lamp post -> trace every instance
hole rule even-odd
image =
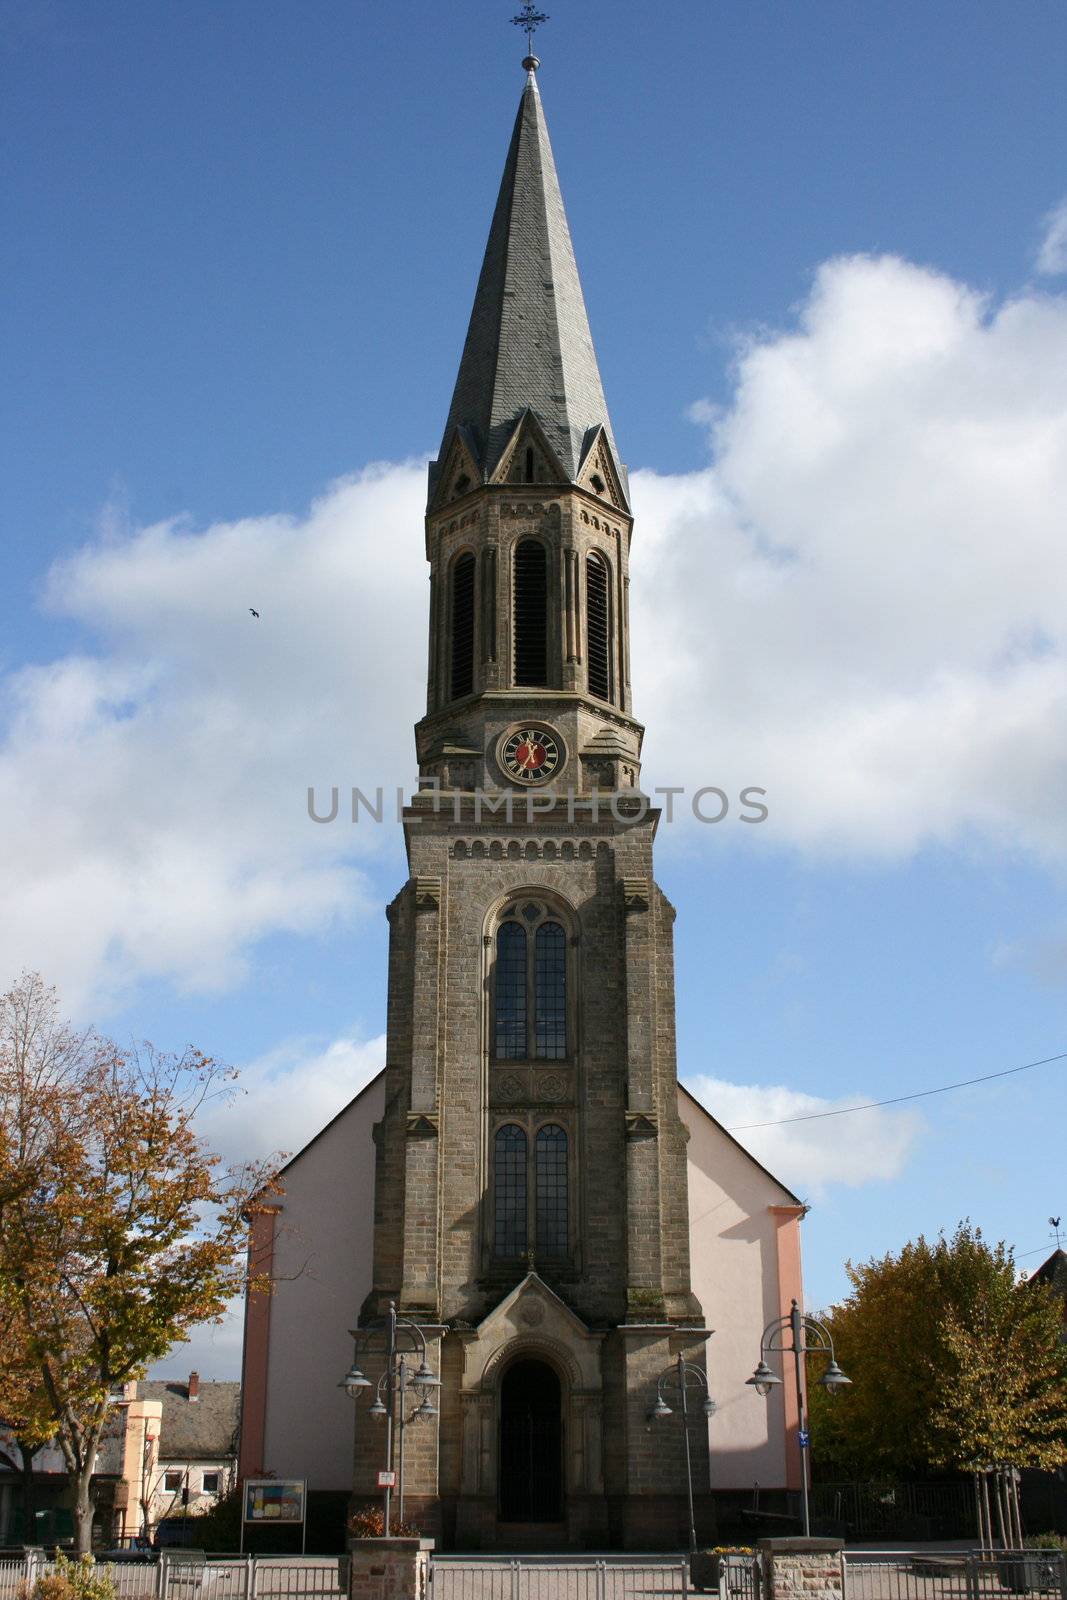
[[[391,1475],[393,1455],[393,1421],[396,1408],[396,1396],[400,1397],[399,1419],[400,1447],[399,1496],[401,1521],[403,1517],[403,1498],[405,1395],[408,1389],[412,1389],[420,1402],[410,1420],[430,1420],[439,1413],[433,1403],[433,1391],[441,1383],[429,1367],[426,1358],[426,1334],[442,1331],[436,1327],[424,1327],[398,1315],[394,1301],[390,1303],[383,1323],[367,1329],[350,1330],[356,1342],[356,1359],[340,1385],[354,1401],[363,1390],[375,1389],[375,1397],[368,1414],[385,1424],[385,1481],[383,1485],[383,1536],[390,1536]],[[383,1334],[385,1339],[385,1360],[383,1372],[376,1385],[362,1371],[357,1357],[374,1339]],[[413,1355],[419,1356],[418,1366],[413,1369],[407,1358]]]
[[[805,1388],[803,1376],[803,1359],[812,1354],[826,1354],[830,1358],[826,1369],[817,1381],[831,1395],[852,1383],[837,1364],[831,1334],[818,1320],[801,1312],[794,1297],[789,1314],[770,1322],[764,1330],[761,1340],[759,1363],[747,1383],[764,1397],[783,1382],[767,1364],[765,1357],[770,1353],[792,1354],[794,1358],[798,1420],[798,1440],[801,1474],[803,1526],[804,1537],[810,1536],[810,1515],[807,1452],[808,1427],[805,1406]],[[792,1338],[787,1346],[784,1339],[787,1330]]]
[[[689,1426],[690,1413],[687,1390],[694,1388],[705,1395],[699,1412],[708,1420],[717,1410],[716,1402],[711,1398],[706,1375],[702,1368],[688,1362],[680,1352],[675,1362],[662,1373],[658,1381],[655,1402],[647,1414],[650,1422],[660,1422],[673,1415],[673,1408],[668,1406],[664,1398],[664,1388],[673,1388],[677,1390],[684,1437],[688,1506],[689,1542],[690,1553],[697,1551]]]

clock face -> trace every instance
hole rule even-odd
[[[525,784],[536,784],[548,781],[559,768],[563,754],[560,738],[545,725],[525,725],[505,737],[500,746],[499,757],[503,769],[512,780]]]

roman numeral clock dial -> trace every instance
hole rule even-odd
[[[551,728],[539,724],[523,726],[504,736],[499,746],[498,757],[502,769],[512,781],[526,785],[545,783],[559,770],[563,755],[562,742]]]

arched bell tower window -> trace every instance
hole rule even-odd
[[[540,901],[522,899],[503,913],[496,935],[493,981],[493,1049],[496,1059],[564,1060],[568,1055],[568,942],[565,928],[550,908]]]
[[[536,540],[523,540],[516,547],[514,561],[514,625],[515,685],[547,687],[547,567],[545,546]]]
[[[590,553],[586,561],[586,620],[588,663],[587,680],[590,694],[605,700],[612,699],[612,679],[609,571],[604,559],[598,553]]]
[[[469,552],[465,552],[457,558],[452,567],[451,596],[451,698],[456,699],[469,695],[473,689],[475,603],[475,557]]]

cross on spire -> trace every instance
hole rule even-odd
[[[524,29],[527,36],[528,57],[533,58],[533,37],[538,27],[551,19],[548,15],[537,10],[533,0],[527,0],[519,14],[510,19],[513,24]]]

